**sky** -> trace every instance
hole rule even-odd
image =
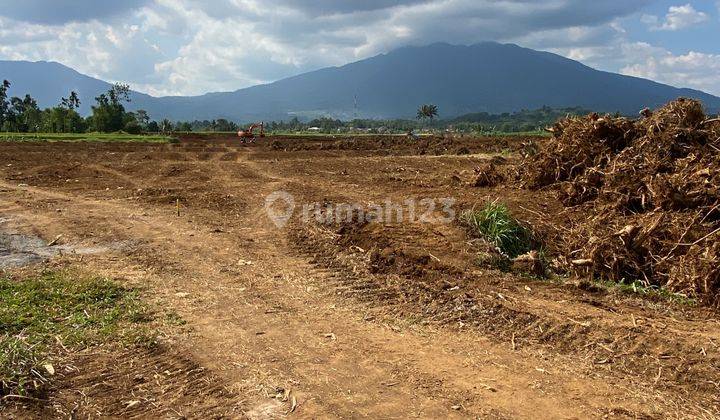
[[[408,45],[423,45],[439,42],[467,45],[483,41],[497,41],[557,53],[598,69],[647,78],[679,87],[692,87],[720,96],[720,0],[546,0],[314,0],[135,0],[113,1],[81,0],[0,0],[0,60],[58,61],[85,74],[109,81],[128,82],[134,90],[156,95],[194,95],[215,91],[229,91],[275,80],[327,66],[342,65]]]

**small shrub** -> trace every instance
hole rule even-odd
[[[513,258],[531,251],[535,242],[531,231],[513,217],[506,205],[493,202],[485,204],[481,210],[472,209],[461,214],[460,222],[466,226],[474,236],[482,237],[497,247],[499,251],[509,258]]]

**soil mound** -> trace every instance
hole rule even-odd
[[[572,271],[590,271],[603,278],[618,282],[640,281],[649,286],[662,286],[672,291],[699,297],[718,304],[720,296],[720,120],[706,116],[699,101],[680,98],[653,112],[645,109],[638,120],[593,114],[587,116],[564,119],[551,128],[553,136],[536,155],[529,157],[524,166],[523,182],[527,188],[536,189],[551,186],[558,189],[563,205],[575,208],[578,218],[563,239],[566,253],[558,263]]]
[[[505,180],[504,176],[491,161],[478,166],[474,169],[475,175],[473,180],[471,181],[471,185],[475,187],[493,187],[499,184]]]

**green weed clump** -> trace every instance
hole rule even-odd
[[[486,204],[480,209],[468,210],[461,214],[460,222],[467,227],[474,236],[481,237],[496,246],[499,251],[511,259],[533,250],[535,242],[531,231],[514,218],[506,205],[501,203],[492,202]]]
[[[106,279],[86,279],[64,273],[53,272],[22,280],[16,280],[0,277],[0,396],[9,394],[26,395],[41,392],[55,371],[52,354],[59,348],[77,350],[101,343],[116,342],[127,344],[143,344],[153,340],[142,324],[150,320],[149,314],[138,298],[136,291],[124,288]]]

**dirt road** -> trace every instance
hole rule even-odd
[[[455,223],[305,223],[299,212],[305,203],[361,203],[453,197],[457,209],[488,199],[501,198],[521,217],[534,221],[545,216],[563,222],[558,203],[547,193],[531,193],[508,186],[480,189],[459,185],[476,164],[492,159],[511,166],[520,140],[498,146],[495,139],[429,142],[415,146],[391,139],[319,140],[276,140],[244,148],[233,139],[184,140],[177,144],[4,143],[0,145],[0,229],[40,236],[48,241],[61,233],[63,246],[106,249],[97,253],[65,253],[50,264],[81,267],[142,289],[157,306],[170,309],[188,322],[185,334],[165,338],[165,353],[137,356],[138,364],[119,364],[107,374],[130,378],[164,362],[178,368],[167,388],[178,392],[164,394],[123,382],[107,393],[83,398],[60,386],[50,405],[90,415],[194,417],[209,413],[227,417],[374,418],[469,418],[717,417],[720,413],[720,324],[717,313],[707,309],[503,273],[475,265],[472,242]],[[266,197],[277,190],[293,195],[296,215],[280,228],[266,215]],[[93,363],[64,379],[69,386],[92,387]]]

